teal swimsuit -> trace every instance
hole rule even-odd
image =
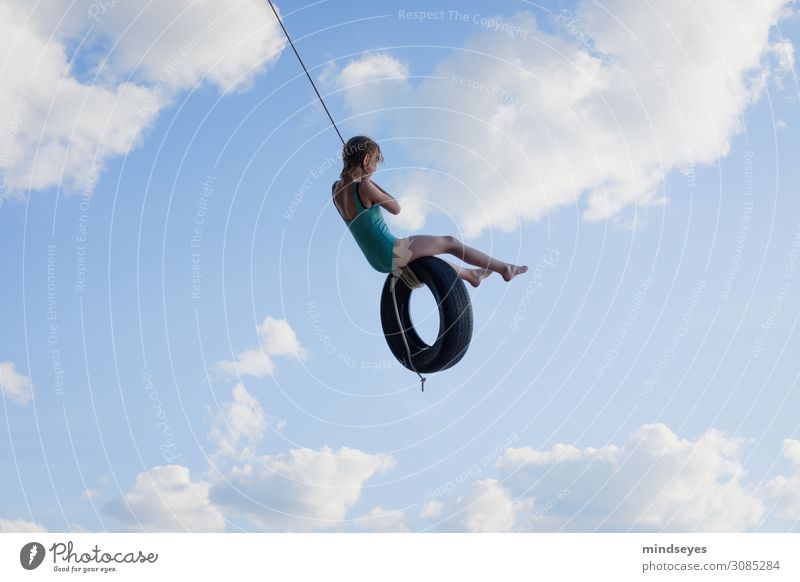
[[[349,229],[370,265],[379,272],[388,273],[392,271],[393,250],[396,239],[389,230],[383,218],[380,206],[375,204],[369,208],[363,207],[358,190],[358,182],[353,182],[352,187],[353,195],[356,211],[355,217],[350,221],[345,221]]]

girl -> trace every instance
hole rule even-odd
[[[384,161],[378,144],[367,136],[355,136],[346,143],[343,150],[343,168],[340,178],[332,187],[334,204],[347,225],[371,266],[380,272],[397,274],[401,268],[420,257],[448,253],[478,268],[466,268],[450,263],[461,278],[476,287],[493,272],[498,272],[506,282],[528,270],[527,266],[519,266],[500,261],[464,244],[453,236],[415,235],[399,239],[392,235],[382,217],[380,207],[395,215],[399,214],[401,208],[397,200],[370,179],[378,164]]]

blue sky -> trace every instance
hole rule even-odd
[[[169,7],[79,4],[67,11],[54,1],[31,13],[21,2],[4,5],[0,40],[4,142],[0,143],[3,333],[0,337],[2,404],[0,523],[6,531],[179,531],[432,531],[795,531],[800,517],[800,469],[797,261],[800,243],[796,125],[800,122],[793,47],[799,30],[794,6],[778,1],[720,11],[712,2],[643,6],[619,0],[603,4],[503,2],[493,3],[409,2],[400,7],[332,2],[277,5],[344,136],[367,132],[381,142],[386,160],[375,179],[400,199],[404,212],[388,221],[395,234],[453,234],[501,259],[527,264],[532,271],[508,284],[494,276],[470,292],[475,322],[471,348],[457,367],[430,376],[422,394],[416,376],[395,362],[382,336],[378,309],[383,276],[369,267],[330,203],[330,183],[338,177],[338,139],[264,2],[176,4]],[[416,291],[412,311],[425,338],[435,335],[433,299]]]

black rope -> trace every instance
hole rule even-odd
[[[272,0],[268,0],[270,6],[284,33],[306,74],[333,126],[344,146],[345,142],[337,126],[322,97],[312,79],[295,46],[273,4]]]

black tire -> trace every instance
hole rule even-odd
[[[473,316],[470,298],[466,286],[451,266],[438,257],[422,257],[408,264],[416,276],[433,294],[439,309],[439,329],[436,340],[433,345],[426,344],[414,329],[409,309],[412,290],[399,278],[394,286],[400,321],[399,326],[395,311],[391,289],[392,274],[388,276],[383,288],[380,307],[382,326],[389,347],[392,353],[406,368],[424,373],[432,373],[450,368],[462,359],[470,344],[473,327]],[[410,350],[413,367],[409,364],[400,324],[405,331],[405,337]]]

